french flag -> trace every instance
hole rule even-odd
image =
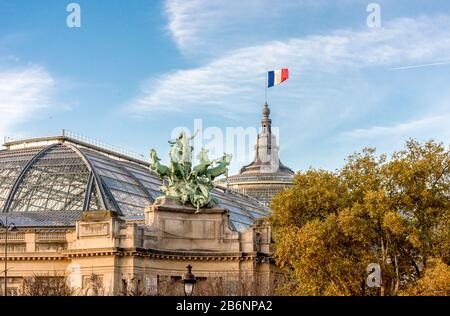
[[[272,87],[281,83],[288,79],[289,75],[289,72],[287,68],[283,68],[283,69],[268,71],[268,88]]]

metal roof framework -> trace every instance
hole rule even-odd
[[[59,218],[75,218],[73,214],[91,210],[109,210],[117,212],[121,216],[132,218],[143,217],[143,210],[162,194],[160,190],[161,181],[157,175],[149,171],[147,163],[138,161],[133,157],[128,158],[122,154],[115,156],[114,153],[70,138],[58,136],[53,138],[26,140],[22,143],[6,144],[7,150],[0,150],[0,214],[11,213],[15,218],[22,217],[24,222],[31,223],[39,216],[39,224],[44,218],[48,218],[48,223],[68,222]],[[216,189],[213,193],[220,201],[218,206],[229,210],[232,228],[239,231],[248,227],[258,218],[268,216],[269,210],[255,200],[239,193]]]

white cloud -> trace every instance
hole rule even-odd
[[[402,70],[415,69],[419,68],[430,67],[446,65],[450,65],[450,61],[444,61],[440,62],[437,62],[424,64],[414,65],[405,66],[390,68],[393,70]]]
[[[266,67],[275,68],[285,66],[290,68],[291,78],[285,86],[280,101],[287,101],[292,104],[300,102],[306,106],[314,104],[316,115],[318,110],[325,105],[315,104],[323,94],[339,93],[343,85],[348,84],[348,89],[356,91],[370,90],[365,79],[360,73],[362,69],[377,66],[397,66],[446,58],[450,49],[450,18],[446,16],[434,16],[415,19],[407,18],[398,19],[385,23],[382,29],[366,29],[358,31],[341,30],[333,32],[329,35],[311,36],[283,41],[272,41],[264,44],[239,49],[229,52],[201,67],[177,71],[150,79],[142,84],[141,92],[128,106],[134,113],[199,110],[215,113],[244,113],[254,109],[256,96],[262,95]],[[352,110],[345,106],[340,113]],[[271,90],[270,93],[276,94],[278,90]],[[335,84],[330,84],[330,80],[335,80]]]
[[[174,40],[180,49],[184,49],[189,44],[196,39],[198,32],[202,30],[202,24],[206,22],[210,23],[214,21],[213,17],[218,14],[210,12],[207,15],[203,14],[193,20],[192,16],[196,8],[203,6],[208,6],[214,2],[210,1],[206,2],[201,0],[186,1],[172,0],[166,1],[166,12],[169,19],[168,28]]]
[[[306,168],[311,165],[332,169],[341,165],[347,155],[361,146],[375,146],[384,151],[401,148],[407,137],[433,137],[438,140],[448,139],[450,132],[443,127],[448,121],[436,118],[441,112],[436,111],[435,100],[442,97],[443,90],[435,89],[433,83],[439,77],[429,77],[423,85],[418,84],[420,72],[410,78],[406,70],[396,71],[391,69],[413,65],[420,65],[448,60],[450,49],[450,16],[436,15],[413,18],[401,18],[389,21],[384,20],[381,29],[344,29],[327,32],[321,30],[319,35],[298,36],[283,40],[269,41],[212,54],[218,56],[195,68],[178,70],[151,78],[142,83],[140,93],[128,103],[128,109],[138,116],[157,113],[176,112],[204,114],[207,119],[210,115],[233,116],[234,122],[243,122],[247,127],[249,117],[259,113],[264,97],[265,68],[289,67],[290,79],[281,86],[269,89],[269,103],[273,110],[274,125],[282,127],[280,132],[281,160],[295,169]],[[379,130],[374,127],[379,136],[364,138],[341,133],[347,128],[367,127],[369,121],[383,130],[391,128],[404,129],[404,133],[397,137],[389,136],[385,138]],[[201,42],[203,31],[193,30],[183,35],[186,41],[183,50],[189,50]],[[432,70],[436,71],[447,65],[436,65]],[[212,34],[207,34],[204,42],[208,44]],[[422,109],[425,105],[432,111],[425,113]],[[296,146],[282,146],[290,143]],[[403,126],[410,124],[416,128]],[[422,123],[423,117],[429,118]]]
[[[353,152],[360,150],[365,147],[375,147],[378,153],[385,153],[390,154],[403,148],[407,140],[411,138],[424,142],[431,139],[437,142],[443,142],[447,145],[450,138],[450,114],[448,110],[443,114],[430,114],[419,119],[415,119],[390,125],[380,126],[375,126],[364,129],[355,129],[348,132],[340,133],[335,139],[335,155],[341,157],[343,163],[343,158]]]
[[[282,26],[285,21],[286,14],[292,15],[294,11],[298,13],[303,9],[319,7],[325,4],[330,5],[330,1],[322,0],[297,0],[293,1],[275,0],[190,0],[166,0],[165,9],[168,20],[167,29],[180,50],[185,53],[199,53],[210,52],[216,46],[224,46],[224,41],[235,46],[242,40],[242,35],[251,33],[253,38],[258,37],[270,29],[275,28],[275,24]],[[233,36],[239,34],[241,38]]]
[[[206,44],[201,42],[208,36],[209,38],[210,33],[223,34],[222,30],[225,23],[230,27],[233,23],[229,23],[231,18],[233,21],[240,20],[243,12],[254,12],[249,8],[261,5],[266,0],[260,1],[256,1],[240,2],[240,5],[246,6],[248,10],[236,10],[238,3],[232,0],[218,0],[214,1],[202,0],[193,0],[189,1],[181,0],[168,0],[165,7],[169,22],[167,27],[173,39],[181,51],[193,51]],[[207,44],[211,45],[212,41],[209,39]]]
[[[410,137],[414,137],[421,138],[422,135],[426,135],[426,137],[437,137],[440,139],[447,138],[450,134],[450,117],[449,113],[444,115],[430,116],[424,118],[401,123],[389,126],[375,126],[365,129],[356,129],[349,132],[345,132],[340,135],[340,139],[344,141],[354,141],[380,139],[390,139],[388,140],[398,139],[403,140]]]
[[[52,76],[41,66],[31,66],[24,68],[17,68],[5,70],[0,70],[0,136],[2,142],[4,137],[11,133],[17,124],[22,123],[34,117],[37,112],[42,110],[50,106],[50,95],[55,82]]]

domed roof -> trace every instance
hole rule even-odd
[[[36,142],[36,146],[17,146],[12,149],[0,150],[0,213],[9,213],[16,218],[15,222],[28,222],[37,218],[36,212],[48,213],[49,221],[59,217],[74,218],[73,213],[91,210],[111,210],[128,219],[143,219],[143,210],[162,194],[160,190],[161,181],[157,175],[150,172],[145,162],[139,163],[135,161],[114,157],[110,154],[65,138],[55,138],[54,141]],[[237,230],[242,230],[248,227],[258,218],[268,215],[269,210],[250,197],[217,189],[213,193],[219,200],[219,206],[230,210],[231,225]],[[44,219],[40,214],[39,219]]]
[[[259,135],[258,134],[255,150],[255,158],[250,164],[243,166],[240,170],[239,174],[229,178],[240,178],[241,175],[252,176],[256,176],[261,175],[266,177],[270,174],[275,177],[280,175],[284,177],[288,176],[291,178],[287,181],[291,183],[294,172],[280,161],[278,154],[278,149],[276,136],[272,132],[271,128],[270,109],[267,103],[265,103],[262,110],[262,114],[263,116],[261,121],[262,129]]]
[[[252,196],[264,205],[268,205],[276,193],[288,187],[292,186],[295,172],[281,162],[278,154],[277,137],[272,131],[270,115],[271,111],[266,102],[262,110],[261,131],[258,135],[255,150],[255,156],[253,161],[249,164],[242,167],[238,173],[227,178],[216,181],[217,185],[237,191]]]

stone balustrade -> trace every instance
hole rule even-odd
[[[20,231],[16,232],[8,232],[8,252],[13,253],[56,252],[67,249],[67,244],[66,231],[43,231],[38,232],[34,231]],[[4,251],[6,233],[0,233],[0,253]]]
[[[36,240],[39,241],[66,241],[66,233],[64,232],[40,232],[36,234]]]
[[[8,242],[11,241],[11,242],[20,241],[24,241],[25,239],[25,234],[21,232],[8,232]],[[2,232],[4,233],[0,233],[0,243],[5,243],[6,233]]]

